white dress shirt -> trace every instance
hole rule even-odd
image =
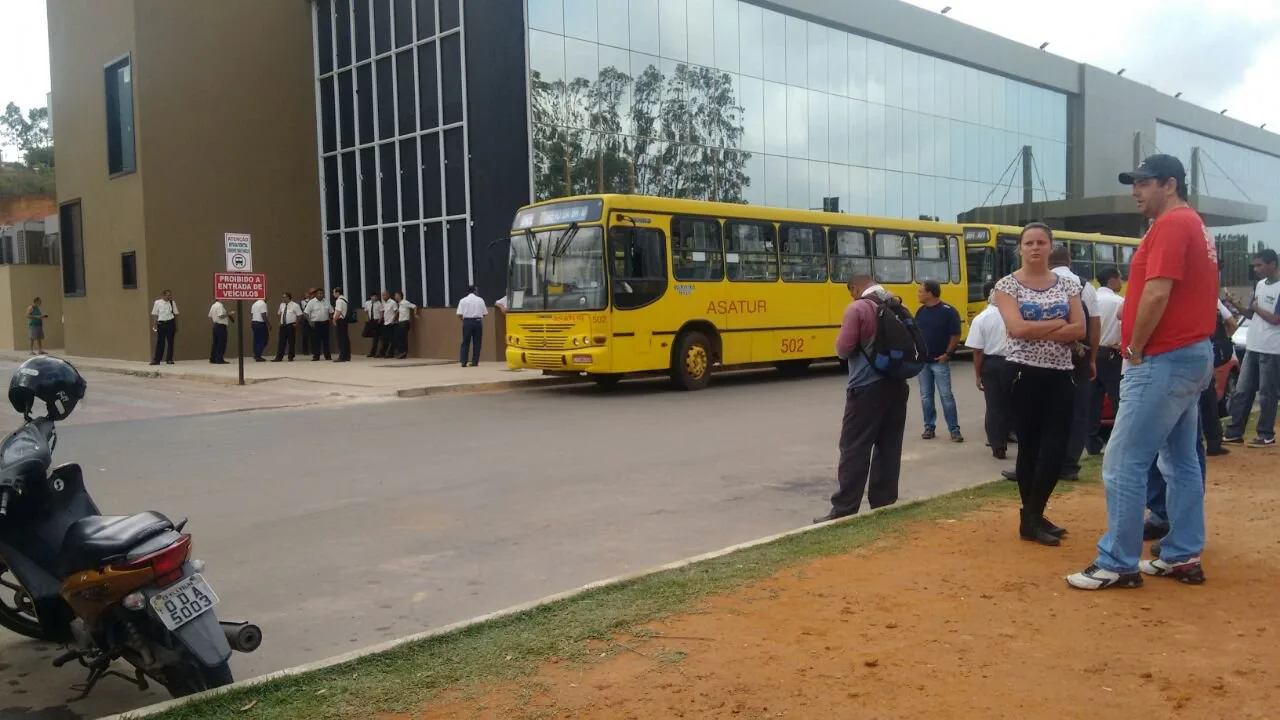
[[[210,307],[209,316],[213,323],[223,325],[229,325],[228,313],[223,305],[220,301],[215,301]]]
[[[318,298],[311,298],[304,307],[304,311],[308,319],[312,322],[324,322],[329,319],[331,311],[327,302]]]
[[[339,296],[334,303],[334,315],[339,320],[345,320],[348,310],[348,302],[345,296]]]
[[[1082,284],[1081,300],[1090,318],[1095,318],[1099,317],[1099,311],[1096,288],[1090,282],[1085,282],[1067,266],[1061,266],[1052,269],[1052,272],[1060,277],[1072,277]]]
[[[400,301],[398,305],[398,322],[409,322],[412,311],[416,309],[415,305],[406,299]]]
[[[159,322],[172,321],[179,312],[174,301],[158,298],[154,303],[151,313]]]
[[[382,301],[366,300],[363,307],[367,315],[370,320],[381,321],[383,313],[382,308]]]
[[[465,319],[480,319],[487,315],[487,308],[484,302],[476,293],[471,293],[460,300],[457,310],[457,315]]]
[[[1120,313],[1124,303],[1124,298],[1109,288],[1105,286],[1097,290],[1097,300],[1099,309],[1100,325],[1099,347],[1118,349],[1121,342]]]
[[[990,356],[1005,356],[1007,341],[1007,333],[1003,319],[997,307],[993,304],[989,304],[971,321],[969,334],[965,342],[966,346]]]
[[[291,300],[286,303],[282,302],[279,306],[277,313],[280,320],[281,325],[295,324],[302,314],[301,308],[297,302]]]
[[[252,322],[265,322],[268,311],[267,303],[263,300],[256,300],[251,307]]]
[[[382,302],[383,324],[388,325],[397,323],[399,312],[398,305],[394,299],[389,299]]]

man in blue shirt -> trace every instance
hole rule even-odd
[[[952,388],[949,358],[959,343],[961,332],[961,321],[958,311],[950,305],[940,300],[940,284],[934,280],[927,280],[918,288],[918,298],[921,306],[915,318],[923,336],[931,359],[918,376],[922,403],[924,431],[921,438],[928,440],[934,438],[937,418],[934,396],[935,385],[941,399],[944,417],[953,442],[963,442],[958,421],[957,407]]]

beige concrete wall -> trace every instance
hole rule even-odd
[[[183,359],[207,357],[209,337],[206,313],[212,301],[212,273],[225,270],[224,232],[252,234],[254,271],[268,273],[268,294],[274,305],[281,291],[323,284],[311,20],[311,3],[298,1],[222,0],[215,2],[173,2],[169,0],[137,0],[135,18],[140,60],[136,72],[139,104],[147,129],[148,172],[145,176],[147,263],[139,269],[150,292],[143,305],[164,288],[172,289],[182,308],[176,356]]]
[[[47,0],[49,33],[58,202],[81,200],[86,291],[83,297],[64,297],[66,348],[68,354],[143,359],[150,336],[144,290],[125,290],[121,288],[120,253],[136,251],[140,272],[147,264],[143,216],[143,176],[147,163],[146,117],[139,111],[137,89],[150,81],[138,71],[145,61],[137,55],[134,30],[135,0]],[[136,173],[110,178],[107,165],[104,66],[131,52],[134,56]]]
[[[52,265],[0,265],[0,350],[26,350],[29,346],[27,324],[25,316],[26,310],[36,296],[42,299],[42,312],[49,316],[44,322],[45,337],[43,346],[46,350],[64,348],[64,339],[62,318],[63,312],[61,267]]]

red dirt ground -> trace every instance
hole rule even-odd
[[[1061,578],[1089,564],[1104,523],[1102,488],[1089,485],[1055,499],[1049,517],[1072,532],[1058,549],[1018,541],[1015,506],[1006,502],[959,519],[923,524],[890,545],[816,561],[707,603],[704,609],[650,626],[656,637],[618,638],[629,648],[585,667],[549,664],[526,682],[458,692],[412,716],[419,718],[583,718],[652,720],[662,718],[946,718],[950,720],[990,720],[994,718],[1164,718],[1230,720],[1280,717],[1280,562],[1280,471],[1280,452],[1241,449],[1212,463],[1209,493],[1210,532],[1205,585],[1191,588],[1166,579],[1148,578],[1144,589],[1087,593],[1069,589]]]

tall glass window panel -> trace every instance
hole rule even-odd
[[[758,153],[752,153],[746,160],[744,169],[746,177],[743,189],[743,197],[748,204],[759,205],[766,205],[765,184],[765,155]]]
[[[964,97],[965,107],[964,119],[971,124],[980,122],[981,111],[980,90],[980,77],[982,73],[974,68],[964,67],[964,85],[965,93]]]
[[[564,39],[559,36],[537,31],[530,31],[530,62],[533,73],[545,83],[563,82],[565,78],[565,58]]]
[[[868,104],[863,100],[850,99],[849,104],[849,121],[848,126],[849,148],[849,164],[865,167],[869,165],[868,144],[869,131]],[[877,144],[883,143],[881,140],[877,140]]]
[[[424,201],[424,217],[428,219],[443,216],[442,200],[440,139],[439,132],[421,136],[420,143],[422,178],[421,182]],[[535,137],[539,129],[535,127]]]
[[[1033,119],[1035,112],[1034,88],[1024,83],[1018,83],[1018,96],[1019,110],[1017,131],[1021,134],[1028,135],[1033,133]]]
[[[598,83],[588,91],[589,102],[594,112],[599,114],[597,119],[598,129],[613,133],[631,134],[631,101],[632,81],[630,73],[630,55],[627,51],[604,45],[598,46],[600,71]]]
[[[962,177],[970,181],[978,181],[982,180],[981,171],[981,139],[982,129],[974,125],[964,124],[964,167],[965,171]]]
[[[766,155],[765,160],[765,188],[766,204],[773,207],[788,207],[788,179],[787,158],[776,155]]]
[[[848,92],[850,98],[866,100],[869,96],[868,79],[868,41],[862,36],[846,34],[847,44]]]
[[[357,154],[355,150],[340,154],[341,189],[343,220],[342,227],[347,228],[359,226],[358,182],[358,175]]]
[[[378,230],[366,230],[361,234],[359,243],[352,243],[356,236],[352,233],[347,233],[348,257],[347,263],[349,276],[359,272],[362,262],[364,269],[364,287],[369,294],[376,291],[394,292],[395,288],[391,288],[383,283],[382,273],[381,245]],[[353,244],[357,246],[357,262],[351,262],[350,249]]]
[[[918,133],[918,171],[922,174],[932,175],[936,173],[935,124],[935,118],[922,114],[916,117]]]
[[[716,67],[714,15],[714,0],[687,0],[687,16],[688,58],[689,62],[706,67]]]
[[[342,225],[340,213],[341,209],[340,201],[341,195],[340,175],[338,167],[338,159],[335,155],[323,158],[323,179],[325,202],[325,229],[340,229]]]
[[[460,215],[466,213],[466,192],[464,176],[466,163],[462,128],[453,128],[445,131],[446,210],[449,215]]]
[[[350,0],[334,0],[334,40],[337,58],[336,68],[341,69],[350,65],[352,61],[351,32]]]
[[[884,169],[887,163],[886,124],[886,108],[882,105],[868,102],[866,106],[867,112],[867,146],[868,156],[867,167]]]
[[[1009,81],[1005,78],[1000,76],[992,76],[993,80],[992,107],[992,127],[1003,130],[1006,126],[1006,99],[1008,92],[1008,85]]]
[[[399,179],[401,211],[401,217],[405,220],[416,220],[421,217],[420,210],[418,180],[421,175],[421,168],[418,159],[418,138],[408,138],[399,142]]]
[[[904,172],[913,173],[919,171],[919,116],[915,112],[904,110],[902,114],[902,136],[901,140],[902,154],[902,168]]]
[[[1018,130],[1020,97],[1019,88],[1020,83],[1006,79],[1003,103],[1004,115],[1002,127],[1006,130],[1016,134]]]
[[[372,4],[374,36],[374,46],[375,54],[382,54],[390,51],[392,46],[391,33],[391,0],[375,0]]]
[[[380,174],[379,185],[381,193],[381,209],[380,217],[382,223],[389,223],[398,222],[399,196],[398,180],[399,176],[397,165],[398,159],[398,150],[396,142],[388,142],[378,146],[379,170]]]
[[[398,121],[398,131],[401,135],[417,132],[417,101],[415,93],[414,56],[413,51],[399,52],[394,57],[396,69],[396,89]]]
[[[666,59],[681,60],[688,60],[688,45],[686,0],[659,0],[660,26],[660,56]]]
[[[870,103],[883,105],[886,101],[886,48],[884,44],[873,40],[866,40],[866,78],[867,88],[866,97]]]
[[[786,82],[790,85],[796,87],[808,87],[808,48],[807,21],[786,15],[785,24],[786,66]],[[766,25],[766,33],[771,28]]]
[[[886,160],[885,165],[887,169],[900,171],[903,165],[902,148],[902,119],[903,111],[896,107],[886,107],[884,111],[885,141],[885,154]]]
[[[326,74],[332,72],[334,68],[333,25],[334,20],[332,4],[323,2],[318,4],[316,32],[317,53],[319,64],[318,69],[320,74]]]
[[[966,124],[956,120],[949,121],[950,131],[951,169],[950,177],[964,179],[968,177],[968,172],[966,162],[966,149],[968,141],[966,134]]]
[[[914,220],[921,216],[921,210],[919,176],[913,173],[903,173],[901,177],[902,186],[901,195],[902,206],[901,213],[902,217]]]
[[[902,107],[902,62],[903,50],[895,46],[885,44],[884,48],[885,64],[885,104],[892,107]]]
[[[357,62],[371,58],[371,25],[370,0],[353,0],[353,38],[355,45],[355,58]]]
[[[383,140],[395,137],[396,111],[396,87],[392,58],[388,56],[375,60],[375,69],[378,118],[377,123],[378,139]]]
[[[463,104],[461,41],[461,35],[456,33],[440,38],[441,64],[440,70],[442,89],[442,120],[447,124],[463,121]]]
[[[374,99],[373,66],[370,62],[356,67],[356,94],[357,138],[361,145],[374,142],[375,132],[373,115]]]
[[[763,85],[764,95],[764,113],[765,149],[768,154],[786,155],[788,146],[787,122],[788,116],[788,88],[784,85],[765,81]]]
[[[329,268],[330,288],[335,284],[341,284],[347,291],[349,297],[360,297],[360,252],[361,246],[356,233],[348,233],[344,242],[337,234],[329,235],[327,252]]]
[[[578,104],[582,112],[586,110],[587,96],[598,79],[599,59],[597,44],[566,38],[565,43],[565,62],[567,78],[571,87],[568,91],[567,101]],[[585,84],[576,81],[585,80]]]
[[[889,217],[903,217],[902,196],[902,173],[895,171],[888,171],[885,175],[885,189],[886,205],[885,214]]]
[[[425,130],[439,126],[439,113],[437,91],[436,57],[434,43],[426,43],[417,47],[417,73],[420,128]],[[538,85],[534,85],[534,94],[535,107],[539,98]],[[563,66],[562,46],[560,46],[560,66]]]
[[[787,83],[787,62],[788,58],[787,47],[786,18],[782,14],[764,9],[762,13],[763,62],[763,79],[781,83]]]
[[[928,175],[919,175],[918,180],[918,189],[917,194],[920,214],[938,218],[942,222],[951,222],[955,219],[948,220],[937,207],[936,202],[935,187],[936,179]]]
[[[847,213],[852,211],[850,207],[851,201],[849,179],[849,168],[842,164],[833,163],[828,166],[829,180],[829,196],[837,199],[840,211]]]
[[[404,228],[402,241],[403,255],[403,264],[405,269],[404,286],[405,299],[420,307],[426,305],[423,290],[423,264],[421,226],[413,225]]]
[[[825,161],[829,159],[829,132],[828,99],[835,99],[824,93],[810,90],[808,94],[808,157],[813,160]]]
[[[597,0],[564,0],[565,15],[564,20],[564,34],[569,37],[595,42],[597,39]]]
[[[386,287],[391,288],[393,292],[404,292],[401,268],[402,257],[400,246],[400,229],[395,227],[382,229],[382,259],[385,282]]]
[[[564,0],[528,0],[528,19],[530,28],[563,34],[565,29],[564,24]],[[434,0],[419,0],[419,6],[418,11],[420,15],[424,12],[434,15]]]
[[[934,87],[934,107],[933,114],[941,118],[952,115],[951,99],[952,95],[952,77],[951,72],[953,64],[945,60],[935,58],[933,67]]]
[[[660,42],[659,0],[631,0],[629,8],[630,42],[630,49],[635,52],[643,53],[655,56],[659,54]]]
[[[994,183],[997,179],[996,175],[997,171],[993,162],[994,132],[991,128],[983,126],[977,129],[979,138],[978,153],[979,170],[978,179],[985,183]]]
[[[830,160],[835,163],[847,164],[849,160],[849,136],[850,130],[849,107],[849,100],[840,96],[833,95],[828,97],[828,139]]]
[[[809,145],[808,130],[808,94],[806,90],[793,86],[788,86],[786,90],[787,100],[787,153],[790,157],[797,158],[806,157]]]
[[[728,72],[736,73],[740,71],[739,48],[740,29],[739,24],[739,0],[714,0],[713,17],[715,67]]]
[[[335,92],[336,77],[331,75],[320,80],[319,88],[322,118],[322,146],[325,153],[334,152],[337,148],[337,114]]]
[[[847,204],[842,202],[842,209],[849,213],[866,215],[870,214],[868,168],[855,166],[849,168],[849,181],[848,200]]]
[[[806,209],[810,207],[809,202],[808,162],[801,159],[791,158],[787,160],[788,206],[794,209]]]
[[[764,61],[763,10],[757,6],[732,0],[738,8],[738,27],[740,71],[743,75],[758,78],[764,78]]]
[[[979,71],[979,108],[978,123],[989,128],[994,125],[994,107],[995,77],[989,73]]]
[[[742,136],[737,146],[752,153],[765,152],[765,105],[763,80],[739,75],[737,100],[742,108]]]
[[[932,114],[936,113],[934,71],[936,59],[930,55],[917,55],[918,70],[917,75],[918,109],[923,114]]]
[[[597,10],[597,38],[600,43],[624,49],[628,49],[630,45],[629,30],[629,5],[628,0],[596,0]]]
[[[885,193],[886,179],[886,171],[879,169],[869,169],[867,173],[867,214],[882,216],[886,215],[886,197]]]
[[[413,17],[415,0],[394,0],[393,11],[394,43],[397,48],[405,47],[413,43],[415,39]]]
[[[950,120],[940,117],[936,117],[932,119],[934,130],[933,134],[934,150],[934,173],[941,177],[952,177],[951,166],[950,143]]]
[[[375,148],[369,147],[358,151],[359,163],[360,193],[360,226],[369,226],[378,224],[378,172]],[[351,227],[349,218],[347,227]]]
[[[822,162],[810,162],[808,167],[809,197],[807,208],[812,209],[821,209],[823,205],[823,199],[831,196],[830,187],[830,167],[828,163]]]
[[[949,62],[948,75],[948,84],[950,99],[949,117],[959,120],[964,120],[966,111],[965,88],[965,67]]]
[[[462,0],[437,0],[440,23],[440,31],[443,33],[456,28],[460,27],[462,14],[460,4]]]
[[[812,23],[806,23],[808,39],[808,85],[810,89],[823,92],[832,92],[829,84],[828,39],[829,30],[824,26]]]
[[[902,94],[902,107],[906,110],[919,110],[920,101],[919,54],[904,49],[901,60]]]

